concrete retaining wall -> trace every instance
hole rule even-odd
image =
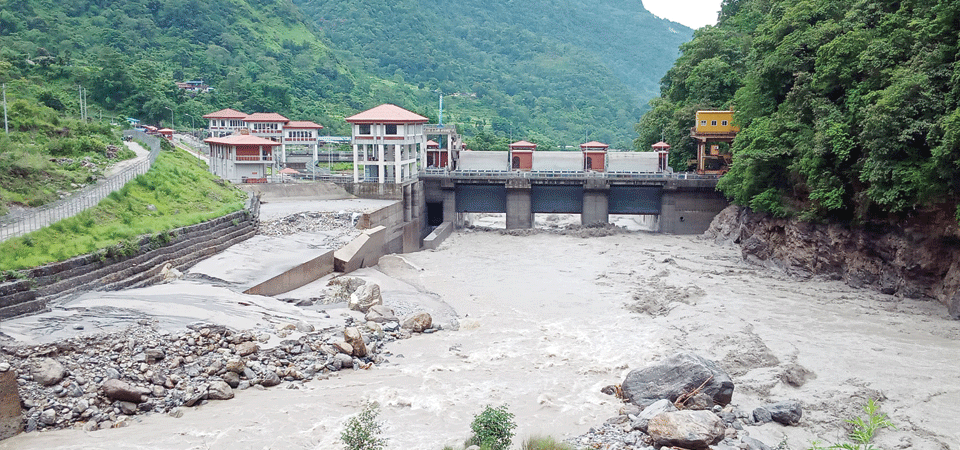
[[[403,196],[403,186],[391,183],[390,184],[370,183],[365,183],[339,182],[336,184],[350,194],[360,198],[375,199],[402,200]]]
[[[506,171],[510,170],[510,165],[509,152],[501,151],[464,151],[460,153],[460,157],[458,170],[485,170]]]
[[[196,263],[256,234],[259,214],[259,199],[252,196],[246,209],[202,223],[174,230],[166,234],[168,242],[164,243],[157,235],[144,236],[138,243],[139,251],[132,255],[123,256],[102,250],[97,252],[26,270],[27,279],[0,284],[0,319],[9,318],[45,310],[49,301],[85,291],[102,290],[114,290],[146,286],[162,280],[161,269],[168,263],[174,268],[184,271]]]
[[[366,230],[359,236],[345,246],[339,249],[334,252],[334,267],[336,271],[343,273],[348,273],[363,267],[376,265],[380,257],[390,252],[385,251],[385,238],[387,229],[383,226],[379,226]]]
[[[313,282],[334,271],[335,265],[334,255],[335,251],[330,251],[318,257],[297,266],[277,276],[244,291],[247,294],[268,296],[272,296],[288,292]]]
[[[313,182],[311,183],[275,183],[253,184],[242,184],[238,186],[245,191],[260,197],[262,201],[269,201],[281,199],[299,198],[303,197],[313,199],[336,199],[353,198],[354,196],[348,192],[343,187],[331,182]]]
[[[611,152],[607,154],[607,165],[606,170],[609,172],[657,172],[659,168],[659,155],[655,152]]]
[[[582,152],[560,152],[538,151],[533,153],[532,171],[569,171],[576,172],[583,171],[584,167],[584,158]]]
[[[423,249],[437,249],[444,240],[451,235],[454,227],[452,223],[448,222],[444,222],[435,228],[423,241]]]

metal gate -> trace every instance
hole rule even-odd
[[[531,188],[531,208],[533,213],[564,213],[581,214],[583,206],[583,185],[533,185]]]
[[[457,213],[470,212],[506,213],[506,190],[504,184],[457,184],[455,192],[456,204],[456,209]]]
[[[662,188],[658,186],[610,186],[608,194],[608,214],[660,214],[662,198]]]

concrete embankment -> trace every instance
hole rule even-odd
[[[182,271],[200,261],[256,234],[259,214],[259,199],[252,195],[246,209],[205,222],[154,235],[148,235],[141,238],[134,254],[122,255],[120,250],[109,251],[104,250],[24,271],[26,279],[0,284],[0,318],[4,319],[45,310],[49,301],[83,291],[98,290],[116,290],[148,285],[162,279],[164,265]]]

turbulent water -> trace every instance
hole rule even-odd
[[[603,386],[620,383],[627,372],[679,350],[691,350],[720,362],[737,384],[732,403],[747,411],[773,400],[798,399],[805,409],[799,428],[768,424],[746,430],[772,447],[785,440],[793,448],[806,448],[813,439],[836,441],[844,435],[842,424],[869,398],[878,399],[899,430],[882,430],[878,443],[881,448],[960,449],[960,373],[960,323],[948,319],[941,305],[854,290],[834,281],[797,281],[772,270],[742,263],[738,250],[691,238],[637,232],[590,238],[545,233],[523,236],[466,231],[453,235],[440,249],[384,258],[379,268],[362,269],[356,275],[381,284],[385,303],[403,312],[425,309],[448,327],[456,322],[460,327],[389,344],[388,363],[367,371],[345,372],[329,380],[309,382],[304,389],[247,390],[230,400],[187,409],[183,417],[145,416],[130,427],[92,432],[68,431],[25,434],[0,443],[0,449],[79,448],[234,448],[319,449],[340,448],[339,434],[344,420],[368,401],[380,402],[388,449],[436,449],[464,442],[471,420],[486,405],[506,404],[516,416],[518,439],[541,433],[564,439],[582,434],[617,413],[622,403],[600,392]],[[188,292],[222,304],[232,318],[244,296],[230,291],[228,282],[211,287],[202,280],[123,292],[124,298],[166,302]],[[294,306],[260,297],[250,323],[281,322],[295,319]],[[797,373],[800,367],[812,373],[800,388],[781,381],[785,373]],[[325,289],[321,281],[290,294],[303,297],[320,295]],[[324,306],[333,319],[347,313],[342,304]],[[236,256],[235,267],[258,263]],[[308,311],[307,320],[320,320],[320,315]]]

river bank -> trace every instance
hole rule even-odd
[[[361,370],[287,389],[282,385],[265,390],[242,390],[234,399],[186,409],[181,419],[163,415],[138,416],[130,427],[87,432],[74,430],[24,434],[0,443],[0,449],[57,448],[338,448],[341,423],[367,400],[381,403],[388,448],[440,448],[461,443],[468,435],[471,419],[486,405],[508,404],[518,423],[517,438],[543,433],[564,438],[579,436],[617,414],[623,403],[599,391],[605,386],[620,383],[627,372],[680,350],[691,350],[715,361],[734,378],[733,404],[745,411],[772,401],[795,399],[802,403],[805,415],[797,428],[771,424],[746,428],[750,435],[772,446],[785,440],[793,448],[805,448],[814,439],[835,441],[842,437],[842,421],[857,414],[865,400],[876,397],[899,429],[880,432],[878,447],[960,450],[954,418],[960,415],[960,391],[955,362],[960,356],[960,323],[949,319],[940,304],[855,289],[839,281],[799,280],[779,270],[745,263],[738,249],[690,237],[634,232],[587,238],[550,233],[513,236],[494,231],[458,231],[437,250],[383,258],[379,266],[358,271],[356,276],[380,283],[385,305],[427,308],[460,328],[387,343],[388,361],[373,370]],[[185,294],[166,284],[168,292],[150,291],[152,305]],[[811,373],[798,388],[784,381],[784,376],[800,367]],[[312,298],[326,286],[314,283],[283,297]],[[181,286],[197,294],[223,298],[226,305],[245,300],[197,290],[197,286]],[[252,263],[253,254],[220,260],[239,267]],[[323,308],[334,319],[344,304],[326,304]],[[254,323],[270,319],[271,312],[260,312],[247,319]],[[132,289],[121,294],[133,301],[147,292]],[[290,303],[258,297],[265,308]]]

